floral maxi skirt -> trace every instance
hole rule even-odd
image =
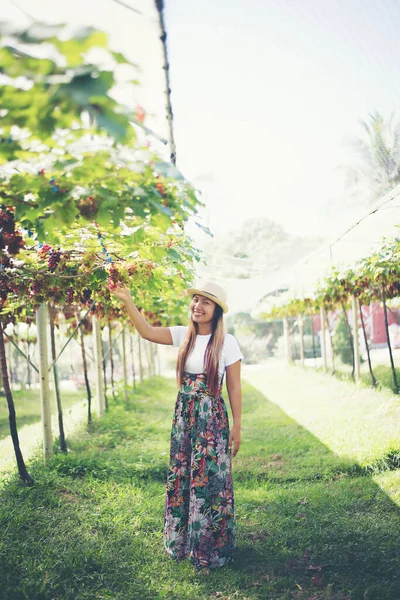
[[[209,567],[213,568],[222,566],[230,560],[235,543],[234,501],[231,467],[231,455],[228,447],[229,435],[229,425],[226,406],[222,397],[213,397],[208,393],[205,374],[191,374],[185,372],[177,397],[172,425],[170,459],[167,483],[164,523],[164,541],[165,549],[171,557],[178,559],[189,557],[197,568]]]

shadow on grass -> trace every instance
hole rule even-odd
[[[214,598],[247,600],[325,598],[374,600],[399,600],[399,538],[400,516],[398,507],[361,467],[336,456],[314,436],[253,388],[245,384],[244,443],[234,469],[237,522],[237,547],[232,564],[205,577],[196,575],[187,561],[177,563],[169,559],[163,550],[161,537],[168,444],[173,404],[165,399],[153,402],[156,391],[136,398],[138,410],[125,411],[119,405],[94,425],[92,434],[80,434],[72,440],[72,452],[69,456],[56,455],[46,469],[37,461],[31,466],[37,483],[29,490],[13,479],[2,490],[0,502],[0,528],[3,533],[0,550],[0,598],[10,600],[57,600],[134,599],[208,600]],[[174,392],[174,388],[164,383],[163,395]],[[155,425],[161,423],[158,433]]]

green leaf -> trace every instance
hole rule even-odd
[[[108,71],[103,71],[97,76],[94,75],[98,72],[96,68],[92,67],[92,72],[89,74],[86,73],[82,75],[78,74],[68,83],[61,86],[57,95],[61,95],[70,98],[79,106],[87,108],[90,104],[91,97],[106,95],[115,82],[113,73]]]
[[[163,231],[166,231],[171,225],[171,219],[166,215],[162,213],[159,213],[151,215],[151,224],[156,227],[157,227]]]
[[[111,55],[118,64],[132,64],[121,52],[111,51],[110,52]]]
[[[100,106],[94,109],[92,104],[89,109],[89,111],[95,118],[99,127],[105,129],[112,137],[121,142],[125,142],[129,140],[134,140],[136,136],[133,128],[125,115],[117,113],[105,106]]]
[[[69,171],[81,164],[81,162],[75,158],[69,158],[67,159],[61,160],[57,160],[54,164],[53,166],[55,170],[64,170]]]
[[[173,248],[172,248],[168,250],[168,255],[177,261],[180,262],[182,261],[182,258],[180,254]]]
[[[63,54],[66,59],[68,66],[77,66],[83,63],[83,54],[92,48],[97,47],[106,48],[108,37],[106,33],[90,28],[85,27],[76,32],[73,38],[68,40],[62,40],[55,37],[50,40],[58,50]]]
[[[127,236],[128,237],[130,242],[137,245],[142,243],[144,241],[145,237],[145,231],[143,227],[137,227],[135,231]]]
[[[103,268],[99,268],[101,269],[96,269],[90,276],[90,280],[91,284],[94,284],[98,282],[102,282],[107,280],[108,278],[108,272]]]
[[[210,235],[212,238],[214,235],[208,227],[203,225],[199,222],[195,221],[195,225],[198,227],[208,235]]]
[[[154,261],[158,262],[158,263],[167,256],[168,256],[168,252],[166,248],[159,246],[155,246],[151,248],[151,255]]]
[[[151,198],[149,198],[149,203],[155,207],[158,211],[164,214],[169,216],[173,216],[173,211],[167,207],[163,205],[160,204]]]
[[[154,169],[159,173],[165,177],[174,179],[179,180],[183,180],[185,179],[181,172],[177,170],[175,166],[169,163],[163,161],[159,161],[154,163]]]

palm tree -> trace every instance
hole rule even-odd
[[[353,144],[358,155],[359,163],[347,169],[346,188],[354,196],[362,196],[368,204],[372,204],[376,199],[397,185],[400,181],[400,123],[394,123],[394,113],[386,123],[380,112],[376,111],[369,115],[367,120],[360,123],[364,130],[364,136],[356,139]]]

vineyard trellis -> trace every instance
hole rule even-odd
[[[113,99],[114,72],[87,60],[89,50],[100,47],[117,64],[122,64],[132,70],[137,69],[123,54],[109,49],[106,35],[89,27],[71,33],[65,26],[33,23],[26,29],[17,29],[6,23],[0,26],[0,56],[4,84],[0,86],[2,113],[0,141],[0,358],[3,386],[9,407],[11,431],[21,480],[31,483],[19,446],[15,414],[8,372],[4,331],[8,324],[31,322],[36,312],[40,361],[39,365],[45,461],[52,456],[53,444],[51,429],[49,371],[57,379],[57,362],[68,342],[57,355],[53,330],[60,325],[61,314],[70,328],[69,340],[79,335],[88,402],[88,419],[90,423],[92,394],[88,376],[85,334],[91,333],[87,318],[92,317],[91,326],[94,344],[96,411],[100,417],[106,408],[103,368],[107,357],[103,351],[102,330],[107,324],[110,337],[108,352],[111,363],[113,349],[112,322],[121,323],[124,398],[127,388],[126,312],[110,291],[119,283],[129,286],[137,304],[152,326],[181,321],[186,312],[185,289],[193,278],[195,264],[201,257],[184,231],[185,222],[195,214],[200,203],[196,192],[174,165],[161,160],[146,142],[140,143],[137,133],[138,127],[151,134],[145,124],[146,112],[140,107],[134,112]],[[147,349],[150,374],[156,373],[155,352],[138,340],[139,380],[144,378],[143,357]],[[68,450],[62,434],[63,426],[61,395],[57,396],[61,449]],[[37,50],[43,44],[53,47],[50,58],[38,58]],[[51,336],[52,358],[48,365],[47,330],[49,323],[53,332]],[[48,324],[48,303],[52,318]]]
[[[352,376],[355,381],[360,381],[360,362],[359,329],[361,328],[365,345],[372,387],[376,385],[376,378],[373,372],[362,306],[368,306],[374,302],[382,306],[384,314],[386,337],[394,390],[399,394],[399,384],[395,367],[389,329],[388,313],[390,309],[390,303],[397,302],[400,295],[400,236],[385,237],[368,255],[351,266],[342,264],[333,267],[320,279],[312,293],[292,297],[284,296],[263,314],[264,318],[281,318],[285,320],[296,317],[299,325],[304,314],[319,314],[321,326],[321,352],[324,371],[328,371],[327,349],[328,337],[332,345],[332,334],[327,313],[340,308],[345,322],[352,359]],[[286,355],[291,359],[289,328],[286,324],[285,331]],[[331,348],[332,364],[332,372],[335,372],[333,344]],[[350,324],[348,317],[350,311],[353,322]],[[299,334],[302,339],[302,329],[300,324]]]
[[[328,371],[327,360],[327,329],[331,340],[327,311],[341,308],[346,325],[352,358],[352,377],[357,383],[360,379],[360,353],[358,332],[360,324],[364,337],[372,386],[376,386],[376,378],[373,372],[362,309],[362,307],[376,301],[382,305],[384,313],[386,336],[394,389],[397,394],[400,390],[393,355],[388,320],[389,303],[399,298],[400,294],[400,237],[384,237],[371,253],[351,266],[347,265],[333,266],[317,284],[312,293],[290,298],[283,296],[280,301],[263,314],[263,318],[284,318],[286,344],[288,360],[291,361],[288,318],[295,317],[300,321],[303,314],[315,314],[319,312],[321,324],[321,348],[324,370]],[[351,306],[352,326],[348,320],[348,311]]]

